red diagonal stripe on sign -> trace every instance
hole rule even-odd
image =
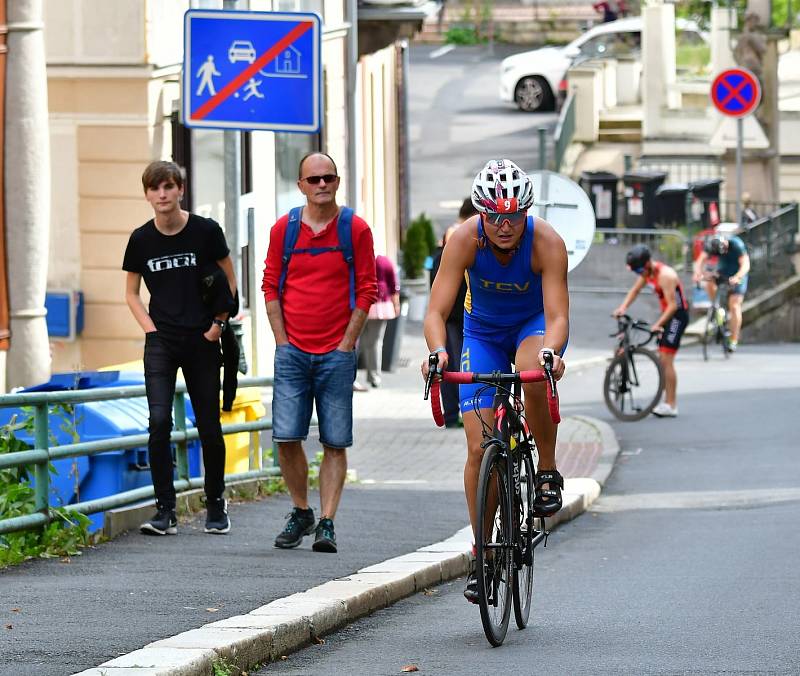
[[[742,106],[746,106],[748,102],[744,99],[739,94],[745,86],[749,84],[747,81],[743,80],[734,88],[729,82],[723,82],[722,85],[728,87],[729,91],[728,95],[725,99],[721,101],[721,105],[724,106],[730,102],[734,98],[736,98]]]
[[[257,72],[273,60],[283,50],[298,39],[313,26],[312,22],[300,22],[290,32],[259,57],[247,68],[212,97],[191,114],[191,119],[196,120],[204,119],[208,115],[235,92]]]

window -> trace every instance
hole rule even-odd
[[[320,149],[320,140],[318,135],[309,134],[275,133],[276,161],[276,210],[279,215],[286,213],[293,207],[303,203],[303,199],[297,188],[299,162],[307,153]]]

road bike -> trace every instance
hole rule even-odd
[[[524,414],[521,387],[522,383],[547,382],[547,398],[551,419],[556,423],[560,422],[558,395],[552,371],[552,356],[546,360],[545,369],[508,373],[443,372],[442,380],[454,383],[479,383],[483,385],[475,394],[475,410],[481,413],[476,401],[486,389],[495,388],[492,424],[480,418],[483,429],[483,453],[477,493],[478,522],[475,564],[481,620],[487,640],[494,646],[502,645],[507,632],[512,605],[517,626],[520,630],[527,626],[531,608],[535,547],[546,542],[548,535],[544,518],[534,512],[535,475],[538,462],[538,452]],[[439,388],[440,382],[434,380],[439,355],[434,354],[429,357],[429,374],[425,390],[425,400],[430,397],[433,416],[437,426],[444,426]]]
[[[604,397],[607,407],[616,418],[623,421],[638,421],[649,415],[661,398],[664,385],[663,371],[657,354],[644,347],[659,333],[651,331],[648,323],[641,320],[634,320],[628,315],[621,315],[618,319],[618,331],[610,335],[618,340],[614,353],[606,371],[604,381]],[[639,342],[633,338],[634,331],[647,335]]]
[[[720,345],[725,359],[729,358],[732,351],[731,346],[731,333],[729,329],[729,316],[727,308],[727,301],[729,293],[729,283],[727,278],[716,275],[710,278],[706,278],[706,281],[713,280],[716,285],[716,292],[706,315],[706,320],[701,340],[704,361],[710,360],[711,345],[715,343]]]

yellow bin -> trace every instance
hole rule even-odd
[[[222,424],[240,423],[257,420],[265,416],[266,410],[261,401],[261,388],[239,388],[230,412],[221,411],[220,419]],[[226,452],[225,473],[229,474],[245,472],[249,470],[250,439],[251,433],[247,432],[233,433],[224,436]],[[259,450],[257,456],[260,457],[260,444],[256,446]]]

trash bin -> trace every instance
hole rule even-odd
[[[589,197],[595,212],[597,228],[617,228],[617,186],[619,179],[618,175],[605,171],[583,171],[580,178],[580,184]]]
[[[692,220],[701,222],[703,229],[713,228],[719,224],[721,220],[719,212],[719,198],[720,186],[722,182],[722,178],[710,178],[694,181],[689,183],[689,188],[692,194]]]
[[[667,175],[664,171],[650,170],[641,170],[633,172],[627,172],[623,175],[624,191],[626,201],[625,226],[631,228],[654,228],[658,212],[658,208],[655,196],[656,191],[663,183]]]
[[[688,184],[666,184],[660,186],[656,191],[656,198],[658,209],[658,215],[657,222],[663,226],[672,227],[680,225],[685,225],[687,222],[686,205],[689,188]]]
[[[50,474],[50,506],[58,506],[91,500],[150,485],[151,479],[147,449],[145,445],[139,448],[106,452],[77,458],[56,459],[51,462],[57,474]],[[73,425],[65,425],[66,420],[51,410],[48,426],[52,445],[74,443],[73,433],[83,442],[146,433],[150,414],[145,396],[129,399],[88,402],[74,405]],[[145,383],[143,373],[107,371],[54,374],[48,382],[27,388],[23,392],[63,391],[139,385]],[[193,477],[201,476],[200,447],[199,440],[188,444],[189,475]],[[19,408],[0,408],[0,425],[7,424],[14,415],[19,419],[30,415]],[[103,526],[103,513],[90,515],[92,532]],[[188,396],[185,396],[188,426],[194,426],[194,416]],[[20,432],[15,436],[34,447],[33,435]]]
[[[257,420],[266,415],[266,410],[262,403],[260,387],[238,389],[230,412],[221,411],[220,419],[222,424],[242,423]],[[250,468],[250,443],[251,433],[247,432],[234,433],[224,436],[226,450],[225,467],[225,474],[247,472]]]
[[[398,317],[388,321],[385,329],[382,346],[381,363],[381,370],[384,372],[394,372],[399,364],[402,340],[409,311],[408,295],[401,289],[400,294],[400,312]]]

